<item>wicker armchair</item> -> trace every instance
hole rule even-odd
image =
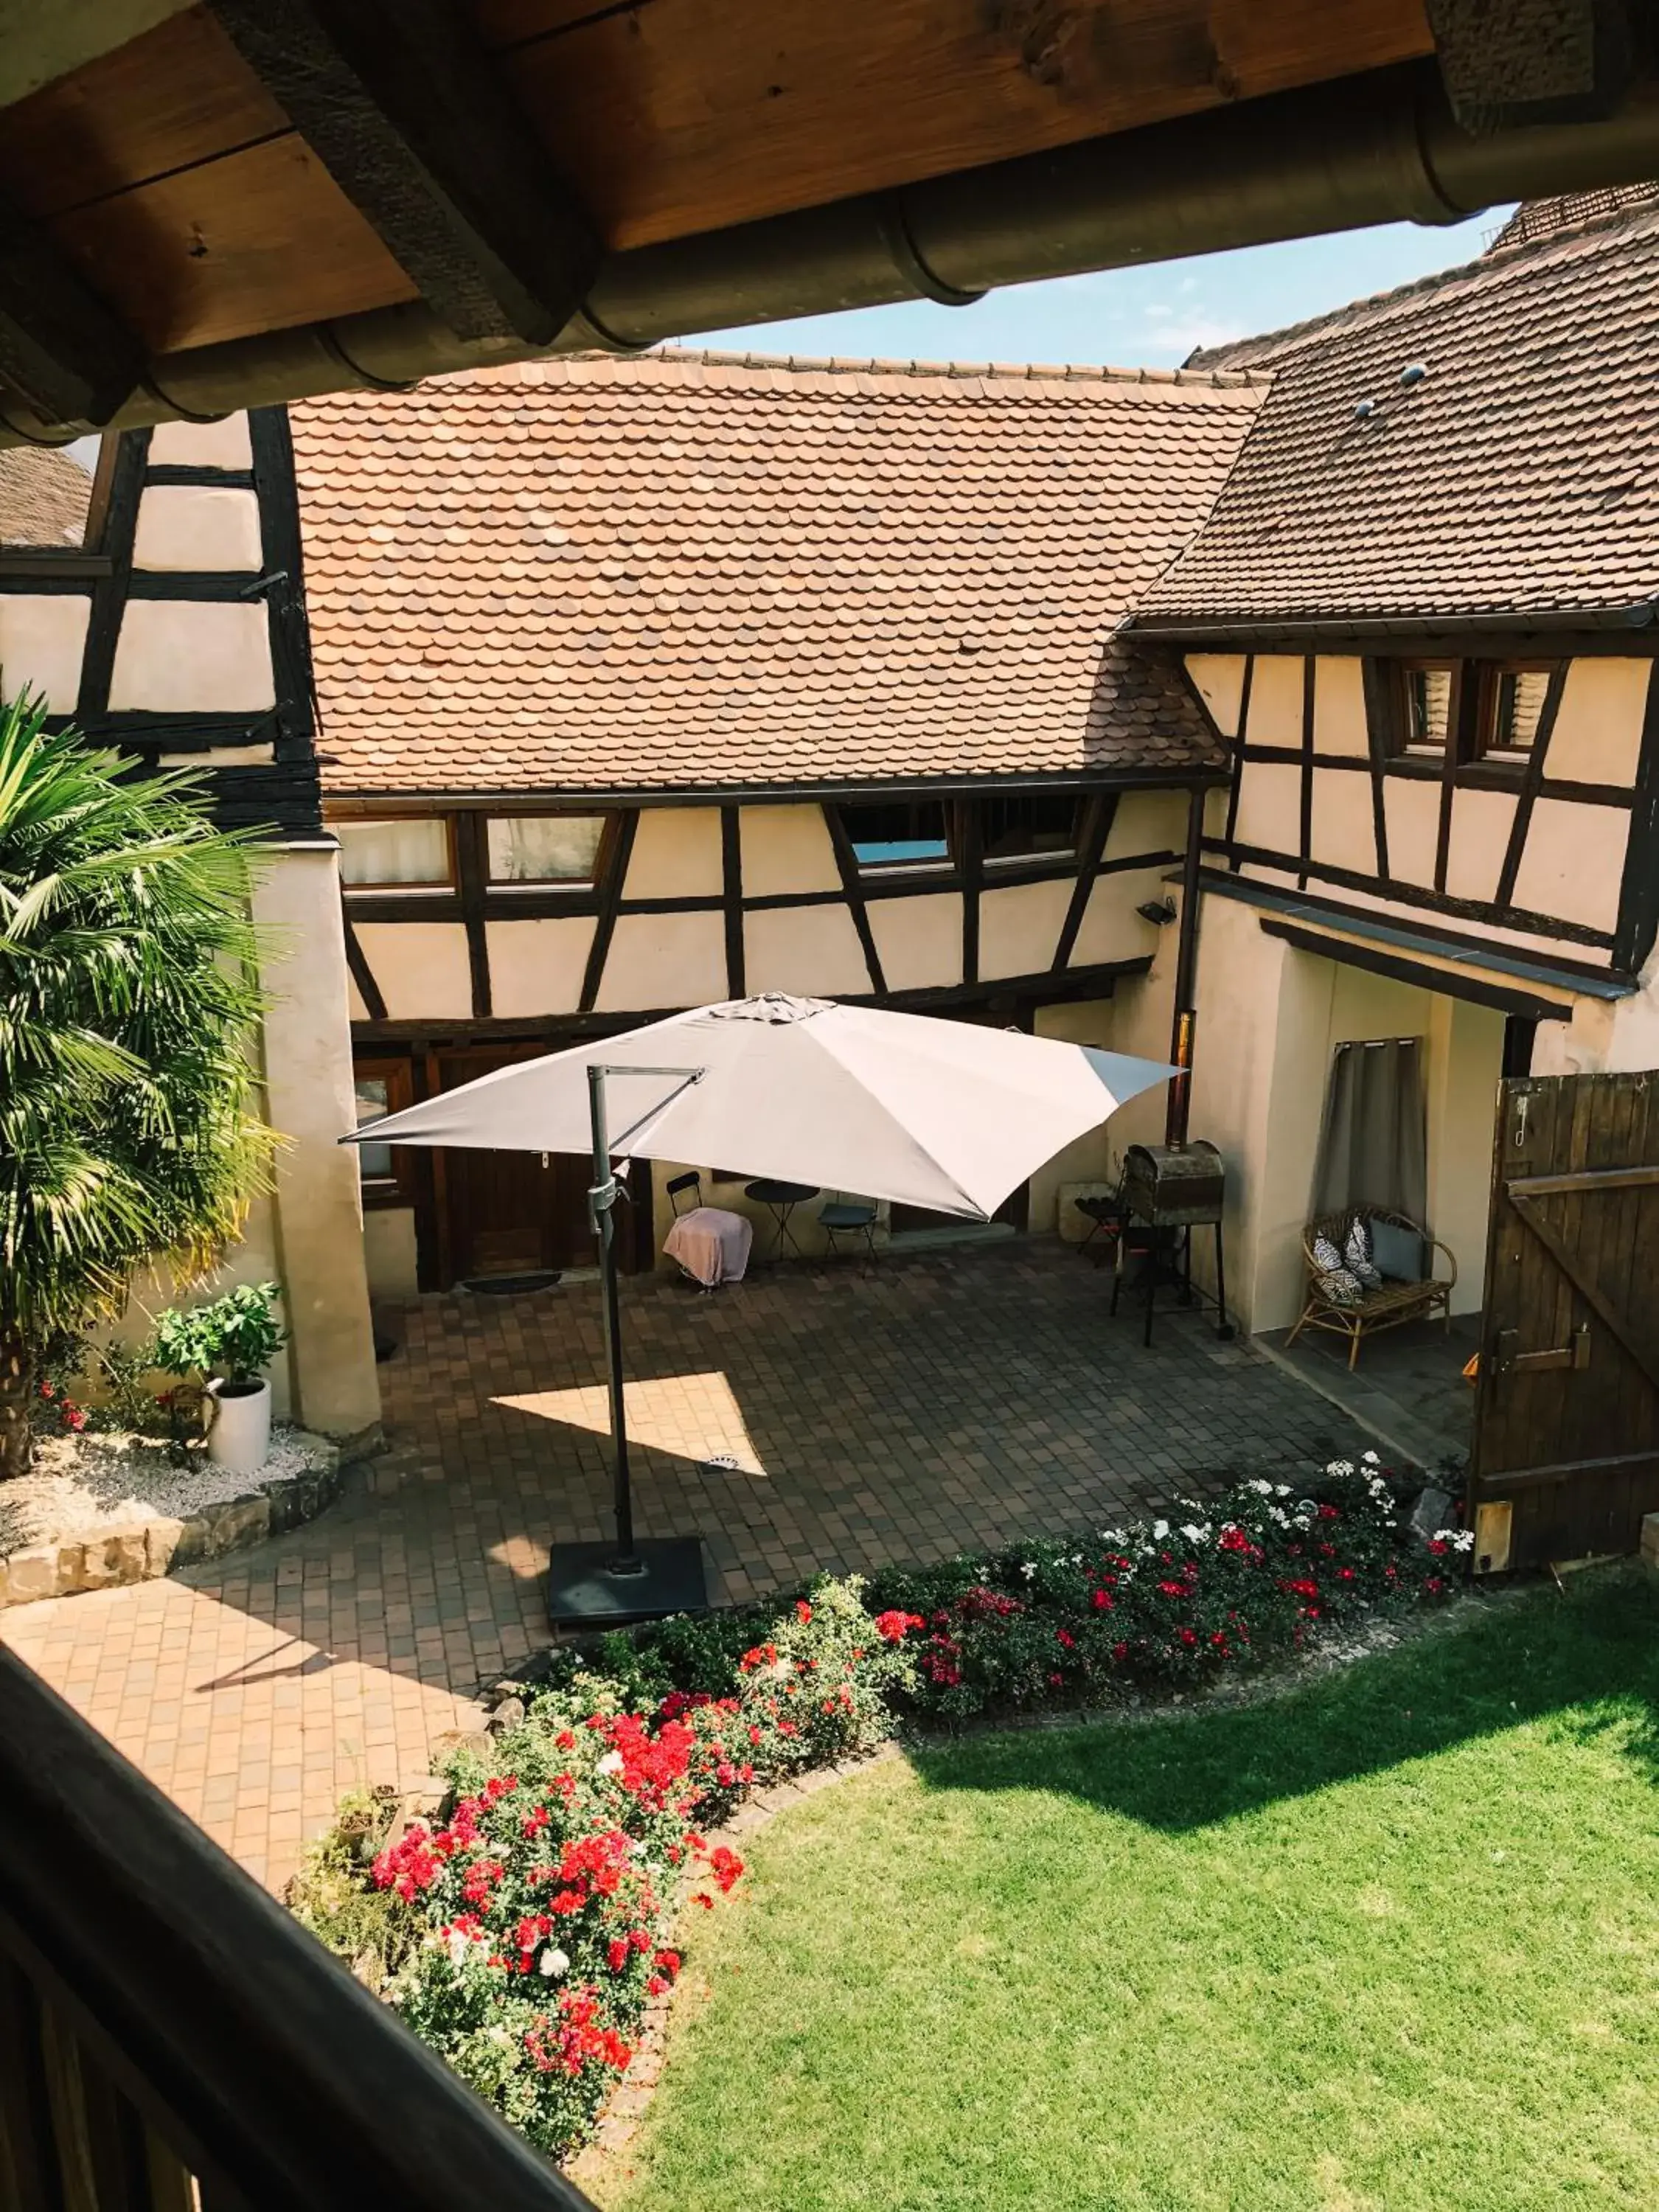
[[[1456,1281],[1456,1263],[1452,1251],[1420,1224],[1387,1208],[1362,1204],[1341,1209],[1309,1223],[1304,1232],[1304,1249],[1308,1272],[1308,1289],[1304,1310],[1286,1342],[1293,1343],[1304,1328],[1323,1329],[1348,1338],[1348,1368],[1354,1370],[1364,1336],[1440,1312],[1450,1331],[1450,1297]],[[1415,1282],[1386,1281],[1376,1288],[1365,1289],[1358,1302],[1344,1304],[1333,1300],[1320,1289],[1321,1270],[1313,1257],[1315,1240],[1322,1236],[1341,1251],[1354,1218],[1372,1224],[1379,1222],[1396,1226],[1420,1237],[1428,1253],[1443,1255],[1446,1272]]]

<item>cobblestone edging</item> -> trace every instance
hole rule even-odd
[[[689,1984],[684,1973],[672,1990],[647,2002],[633,2059],[608,2097],[591,2137],[562,2169],[577,2185],[591,2191],[603,2182],[617,2177],[617,2161],[633,2141],[664,2070],[672,2008]],[[708,1832],[709,1848],[736,1847],[782,1812],[830,1787],[903,1755],[901,1743],[892,1740],[863,1759],[839,1762],[766,1787],[748,1797],[723,1827]]]
[[[293,1476],[256,1486],[242,1496],[204,1504],[185,1518],[160,1516],[129,1521],[89,1537],[76,1536],[19,1549],[0,1559],[0,1607],[135,1583],[265,1540],[311,1520],[339,1496],[343,1480],[342,1454],[338,1448],[317,1438],[316,1463]]]

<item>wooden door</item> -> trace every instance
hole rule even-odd
[[[571,1156],[445,1146],[441,1158],[448,1282],[586,1264],[593,1246],[585,1212],[588,1165]],[[453,1090],[528,1054],[484,1051],[445,1052],[440,1070],[443,1089]]]
[[[1638,1548],[1643,1516],[1659,1510],[1659,1073],[1504,1079],[1499,1088],[1494,1187],[1469,1498],[1477,1568],[1523,1567]]]

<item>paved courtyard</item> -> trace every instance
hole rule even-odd
[[[1335,1407],[1241,1344],[1220,1344],[1200,1316],[1172,1314],[1143,1352],[1137,1318],[1108,1319],[1109,1279],[1057,1243],[1023,1241],[883,1264],[777,1270],[708,1298],[665,1278],[624,1287],[637,1522],[642,1533],[705,1536],[720,1600],[748,1599],[824,1568],[848,1571],[1048,1532],[1100,1528],[1248,1462],[1309,1462],[1368,1441]],[[344,1788],[424,1777],[436,1736],[478,1724],[473,1695],[547,1640],[541,1580],[550,1542],[605,1534],[610,1490],[597,1290],[579,1283],[527,1298],[428,1297],[390,1316],[399,1347],[381,1370],[391,1451],[356,1474],[343,1501],[307,1528],[168,1579],[16,1608],[0,1615],[0,1632],[261,1880],[279,1887]]]

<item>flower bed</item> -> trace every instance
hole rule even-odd
[[[1175,1521],[842,1582],[823,1579],[781,1609],[683,1618],[605,1638],[596,1654],[555,1653],[551,1682],[483,1749],[462,1747],[447,1761],[446,1817],[383,1832],[384,1808],[353,1800],[294,1887],[295,1910],[530,2141],[556,2156],[578,2144],[635,2047],[642,2019],[679,1972],[675,1927],[684,1901],[706,1910],[742,1875],[741,1861],[704,1840],[750,1788],[873,1750],[903,1714],[949,1718],[1102,1702],[1135,1688],[1191,1686],[1311,1643],[1332,1627],[1449,1595],[1467,1534],[1444,1529],[1408,1555],[1390,1486],[1374,1460],[1330,1467],[1309,1495],[1259,1477]]]

